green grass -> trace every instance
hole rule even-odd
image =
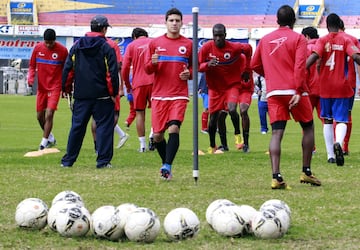
[[[180,147],[173,165],[175,178],[170,182],[163,182],[159,177],[160,158],[156,152],[148,152],[141,154],[137,152],[139,144],[134,123],[129,130],[130,138],[123,148],[114,151],[113,168],[100,170],[95,168],[95,158],[90,130],[88,129],[79,157],[73,168],[67,169],[60,168],[60,159],[65,151],[71,116],[65,100],[60,101],[59,108],[55,115],[54,132],[58,142],[59,154],[52,154],[37,158],[26,158],[22,156],[28,151],[36,150],[42,135],[36,119],[34,96],[14,96],[0,95],[0,208],[0,249],[192,249],[357,249],[360,243],[360,212],[359,185],[360,173],[358,167],[360,160],[359,147],[359,117],[353,116],[354,124],[350,146],[350,155],[346,157],[344,167],[328,164],[322,134],[321,124],[316,120],[316,141],[317,151],[313,158],[313,170],[323,183],[322,187],[314,187],[299,183],[301,168],[301,131],[299,125],[291,120],[287,126],[282,146],[281,170],[285,179],[293,188],[289,191],[270,189],[271,175],[269,157],[265,154],[271,135],[260,135],[256,99],[249,110],[251,120],[250,143],[251,152],[247,154],[236,151],[233,146],[232,126],[228,118],[228,138],[230,151],[222,155],[211,155],[199,156],[199,180],[196,186],[192,175],[193,159],[192,104],[189,103],[187,116],[181,130]],[[17,228],[14,220],[15,208],[20,201],[29,197],[39,197],[49,205],[56,194],[67,189],[73,190],[80,194],[90,212],[101,206],[110,204],[116,206],[128,202],[153,209],[162,221],[170,210],[177,207],[188,207],[197,214],[201,222],[201,229],[197,238],[176,243],[168,241],[162,228],[160,234],[154,243],[144,245],[131,242],[113,242],[96,239],[90,234],[82,238],[64,238],[53,232],[47,227],[40,231],[30,231]],[[208,205],[214,200],[221,198],[228,199],[238,204],[248,204],[258,209],[263,202],[269,199],[283,199],[292,209],[292,226],[284,238],[273,240],[262,240],[249,236],[241,238],[228,238],[220,236],[210,229],[205,220],[205,212]],[[122,128],[128,112],[128,103],[122,98],[122,110],[119,123]],[[199,134],[199,149],[206,150],[208,146],[208,135]],[[359,113],[359,105],[356,101],[353,114]]]

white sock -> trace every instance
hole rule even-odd
[[[336,142],[338,142],[341,146],[343,143],[344,139],[346,135],[347,129],[347,124],[345,123],[337,123],[335,129],[336,138]]]
[[[42,138],[41,143],[42,146],[46,147],[48,142],[48,139],[46,138]]]
[[[145,136],[141,136],[143,137],[138,137],[140,144],[140,148],[143,149],[141,148],[146,148],[146,141]]]
[[[55,139],[54,135],[51,133],[50,132],[48,139],[49,142],[53,143]]]
[[[125,136],[125,132],[120,128],[118,124],[117,124],[114,129],[114,130],[119,136],[121,138]]]
[[[149,134],[149,138],[153,138],[153,129],[152,126]]]
[[[332,158],[336,158],[335,157],[333,149],[334,139],[333,124],[324,124],[323,127],[323,133],[325,141],[326,151],[327,151],[328,159]]]

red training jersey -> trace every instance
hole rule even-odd
[[[309,90],[309,95],[314,96],[319,96],[320,91],[319,80],[319,74],[317,70],[317,63],[314,63],[309,69],[307,73],[307,78],[306,82]],[[316,43],[317,39],[309,39],[307,45],[307,56],[310,56]]]
[[[146,52],[145,61],[145,69],[148,74],[154,73],[154,81],[152,91],[152,99],[165,100],[184,99],[188,100],[188,84],[186,80],[181,80],[179,74],[184,71],[184,68],[188,68],[192,76],[192,42],[191,40],[180,35],[179,37],[174,39],[169,38],[165,35],[152,39],[149,44],[149,48]],[[152,64],[152,56],[155,52],[159,55],[157,65]]]
[[[248,44],[236,42],[225,41],[225,46],[221,48],[218,48],[213,40],[210,40],[201,47],[199,51],[199,72],[206,72],[206,81],[209,89],[215,90],[226,90],[241,82],[242,81],[241,76],[242,60],[241,55],[245,54],[247,60],[245,60],[245,71],[250,71],[250,62],[252,54],[252,47]],[[208,61],[215,57],[219,60],[218,65],[211,67],[208,66]]]
[[[64,65],[66,59],[68,55],[68,49],[60,43],[56,41],[52,49],[47,48],[44,42],[41,42],[36,45],[33,50],[30,60],[29,64],[29,68],[27,80],[30,86],[34,83],[35,73],[37,73],[38,83],[38,91],[44,92],[57,90],[61,91],[62,72]]]
[[[347,58],[348,62],[348,68],[347,79],[349,82],[352,88],[355,89],[356,87],[356,74],[355,63],[352,57],[349,57]],[[356,46],[360,49],[360,44],[359,40],[355,37],[349,34],[345,33],[344,33],[354,44]]]
[[[348,67],[347,56],[351,56],[355,53],[359,53],[359,50],[351,41],[344,32],[331,32],[323,37],[319,38],[313,50],[317,54],[318,54],[321,60],[320,71],[320,97],[325,98],[348,98],[353,96],[354,92],[350,84],[347,80],[347,69]]]
[[[306,78],[306,59],[307,43],[304,36],[294,31],[288,27],[279,27],[279,28],[263,37],[260,41],[254,54],[251,64],[252,69],[259,74],[265,77],[267,90],[267,97],[274,95],[288,95],[301,94],[307,91],[307,87],[305,82]]]
[[[153,84],[154,78],[154,74],[147,74],[144,69],[145,53],[148,48],[148,45],[151,40],[150,38],[143,36],[133,41],[127,46],[124,57],[124,61],[122,66],[121,75],[124,82],[128,90],[129,89],[134,89],[141,86],[149,85]],[[132,65],[132,84],[130,84],[130,69]]]

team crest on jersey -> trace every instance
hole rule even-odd
[[[58,54],[57,53],[53,53],[52,55],[52,59],[57,59],[58,58]]]
[[[325,50],[326,52],[330,52],[331,50],[331,45],[328,41],[325,45]]]
[[[180,54],[184,54],[188,51],[187,50],[185,46],[180,46],[178,50],[178,51]]]
[[[228,52],[224,54],[224,59],[229,60],[231,58],[231,54]]]

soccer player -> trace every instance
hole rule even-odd
[[[62,167],[72,167],[79,154],[86,131],[88,122],[92,116],[96,123],[97,153],[98,151],[96,168],[108,168],[112,167],[111,162],[113,155],[114,122],[115,98],[119,92],[119,69],[115,52],[113,48],[109,45],[105,36],[107,30],[109,26],[108,20],[105,16],[97,15],[92,18],[90,25],[92,32],[88,32],[73,45],[66,60],[63,72],[62,81],[62,88],[65,93],[67,90],[65,82],[69,73],[74,70],[74,101],[72,117],[72,123],[69,135],[66,153],[61,160]],[[108,80],[109,76],[111,80],[111,85]]]
[[[290,118],[290,113],[294,120],[299,122],[303,130],[302,143],[302,173],[300,177],[300,182],[320,186],[321,182],[312,174],[311,167],[312,151],[314,144],[314,131],[312,110],[310,101],[306,91],[305,79],[306,71],[305,67],[307,46],[305,37],[293,31],[293,27],[296,20],[294,11],[289,5],[282,5],[277,12],[277,21],[279,28],[266,35],[260,40],[251,63],[252,69],[257,73],[265,77],[267,88],[267,94],[270,122],[272,129],[272,136],[270,141],[269,148],[272,172],[272,178],[271,189],[288,189],[290,188],[284,180],[280,170],[281,144],[287,122]]]
[[[348,57],[348,68],[347,79],[353,89],[354,93],[353,95],[350,99],[350,105],[348,115],[348,120],[346,134],[344,138],[343,146],[342,147],[345,156],[349,154],[349,144],[352,128],[352,110],[354,102],[356,89],[356,70],[354,60],[350,57]],[[358,48],[360,48],[360,44],[359,40],[355,37],[346,33],[345,33]],[[344,32],[345,30],[344,22],[341,20],[340,24],[340,28],[339,32]],[[357,64],[357,68],[359,69],[359,67]]]
[[[201,127],[201,132],[205,134],[208,134],[208,122],[209,118],[208,103],[208,89],[205,77],[205,74],[203,73],[200,78],[198,89],[198,93],[201,95],[203,106],[202,118]]]
[[[180,30],[183,24],[183,15],[178,9],[172,8],[166,12],[165,20],[167,32],[163,35],[150,41],[145,60],[145,69],[148,74],[154,73],[154,81],[152,91],[152,122],[155,146],[162,161],[162,166],[160,170],[161,177],[166,180],[172,179],[172,164],[179,147],[179,137],[180,127],[184,119],[187,104],[189,100],[188,93],[188,81],[191,77],[192,73],[192,41],[180,34]],[[164,137],[164,134],[167,129],[169,138],[167,143]]]
[[[252,47],[248,44],[226,41],[226,27],[222,24],[215,24],[212,29],[213,33],[213,39],[205,43],[199,50],[199,72],[205,72],[206,80],[208,87],[210,120],[208,129],[210,144],[208,151],[211,154],[217,152],[217,148],[215,142],[215,137],[220,114],[225,110],[229,112],[235,131],[234,130],[236,148],[241,149],[243,145],[243,141],[240,134],[240,120],[239,115],[236,110],[239,96],[239,86],[242,80],[249,81],[250,69],[249,65],[252,53]],[[247,66],[242,75],[241,68],[241,54],[245,54]]]
[[[354,91],[346,76],[347,72],[346,69],[348,65],[347,58],[351,56],[359,65],[360,61],[359,49],[344,32],[339,32],[341,27],[341,19],[337,14],[333,13],[327,16],[326,22],[329,33],[325,36],[318,39],[312,53],[307,60],[306,67],[308,68],[320,58],[321,62],[320,67],[320,77],[319,75],[320,89],[321,117],[324,119],[323,133],[329,162],[335,158],[336,163],[339,167],[344,165],[344,160],[343,151],[341,146],[344,140],[346,134],[348,119],[348,112],[350,109],[350,98],[354,95]],[[334,137],[333,122],[336,121],[335,135],[336,133],[336,140],[334,144]]]
[[[319,84],[319,75],[317,67],[319,62],[319,60],[317,63],[311,66],[307,72],[307,76],[306,81],[309,91],[309,95],[311,104],[312,106],[312,110],[316,110],[318,118],[323,122],[323,120],[320,116],[320,98],[319,93],[320,89]],[[310,56],[317,40],[319,37],[318,33],[316,28],[310,26],[304,28],[301,33],[304,35],[307,40],[307,56]],[[316,147],[314,143],[313,153],[317,152],[316,151]],[[335,163],[335,158],[331,158],[331,163]]]
[[[39,146],[39,150],[56,145],[56,140],[54,136],[51,132],[53,127],[54,114],[60,98],[61,88],[61,75],[68,52],[67,48],[60,43],[56,41],[56,32],[52,29],[46,29],[43,34],[44,40],[43,42],[37,44],[32,52],[30,60],[27,82],[30,88],[34,84],[35,74],[37,74],[38,82],[36,101],[37,120],[43,132],[42,138]]]
[[[146,74],[144,67],[145,52],[148,48],[148,44],[152,40],[148,37],[148,33],[143,28],[134,28],[132,32],[132,37],[133,41],[129,44],[125,52],[123,66],[121,72],[123,80],[127,89],[127,93],[130,93],[133,97],[134,110],[136,111],[136,125],[138,137],[140,145],[139,152],[146,152],[145,124],[145,110],[147,106],[151,107],[151,99],[152,87],[154,80],[154,74]],[[130,69],[132,65],[132,82],[130,85]],[[151,135],[149,139],[149,144],[151,144],[153,139]]]
[[[255,79],[256,79],[255,84],[255,92],[258,96],[258,109],[260,124],[260,130],[261,134],[267,134],[268,130],[267,116],[268,112],[268,107],[266,95],[266,82],[264,77],[259,75],[257,75]]]

